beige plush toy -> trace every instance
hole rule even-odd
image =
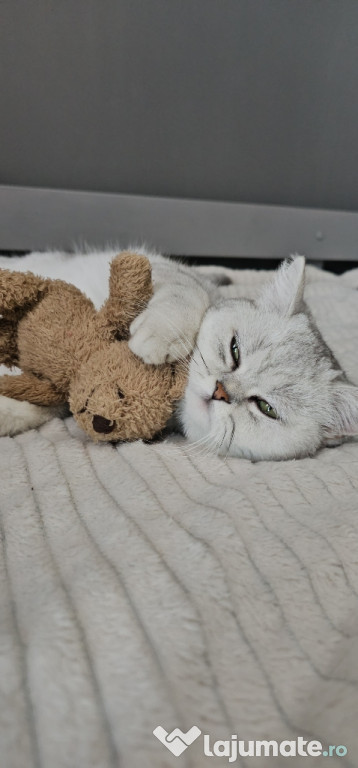
[[[18,366],[23,372],[17,376],[7,375],[0,377],[0,394],[42,405],[53,405],[67,402],[77,422],[96,441],[108,441],[150,439],[165,427],[176,402],[183,393],[186,381],[186,368],[183,364],[146,365],[131,352],[127,342],[130,324],[152,296],[151,266],[146,258],[135,253],[125,252],[115,258],[111,265],[109,298],[98,313],[90,300],[75,287],[62,281],[45,279],[32,274],[0,270],[0,362],[9,367]]]

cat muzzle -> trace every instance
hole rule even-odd
[[[230,402],[230,398],[223,385],[220,381],[216,381],[216,388],[211,398],[220,401],[218,400],[223,400],[228,403]]]

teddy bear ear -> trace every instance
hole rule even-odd
[[[110,268],[109,297],[98,313],[98,323],[105,335],[114,335],[124,339],[129,338],[129,329],[132,322],[145,307],[153,293],[150,262],[146,257],[135,252],[125,251],[114,258]]]

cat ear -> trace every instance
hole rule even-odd
[[[305,260],[304,256],[297,255],[289,259],[284,261],[277,271],[273,279],[263,290],[259,300],[259,305],[268,310],[274,310],[288,317],[303,310],[303,300],[305,269]]]
[[[342,438],[358,434],[358,387],[350,384],[338,383],[340,384],[333,385],[331,409],[324,427],[325,444],[333,444],[340,441]]]

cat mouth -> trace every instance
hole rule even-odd
[[[204,406],[207,410],[209,410],[212,402],[212,397],[208,396],[204,395],[206,396],[201,396],[201,400]]]
[[[197,394],[197,405],[198,411],[200,411],[206,418],[210,419],[210,414],[211,416],[213,401],[210,395]]]

